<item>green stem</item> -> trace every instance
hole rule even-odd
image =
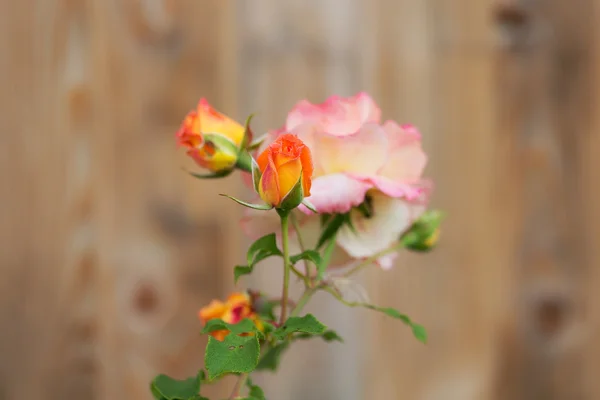
[[[285,321],[287,316],[287,311],[288,299],[290,271],[289,252],[289,241],[288,218],[289,214],[282,212],[279,213],[281,220],[282,238],[283,248],[284,268],[283,287],[282,296],[281,311],[280,322],[282,325]]]
[[[297,220],[296,215],[292,213],[291,218],[292,224],[296,234],[301,252],[304,252],[306,249],[302,237],[300,233],[299,224]],[[303,261],[305,267],[306,275],[303,275],[293,267],[294,271],[297,275],[302,275],[302,279],[303,279],[306,287],[310,286],[310,265],[307,261]]]
[[[322,288],[329,293],[333,296],[339,301],[343,304],[349,307],[363,307],[371,309],[377,309],[374,306],[368,303],[362,302],[350,302],[346,300],[338,293],[333,289],[330,287],[326,287]]]
[[[240,392],[248,377],[248,373],[243,373],[241,374],[240,374],[236,382],[232,392],[228,399],[229,400],[234,399],[240,396]]]
[[[369,257],[342,275],[347,278],[365,267],[369,266],[373,263],[379,258],[388,254],[390,254],[400,250],[402,247],[402,245],[395,244],[393,246],[379,252]]]

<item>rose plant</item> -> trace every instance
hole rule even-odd
[[[320,338],[326,341],[342,341],[341,337],[311,314],[303,315],[303,309],[315,293],[323,291],[349,307],[362,307],[381,312],[406,324],[418,340],[426,343],[427,335],[424,328],[396,309],[348,299],[340,285],[362,269],[375,265],[385,269],[390,268],[399,251],[429,252],[437,243],[442,215],[439,211],[426,211],[432,184],[421,176],[428,158],[422,150],[420,133],[413,125],[400,125],[392,121],[381,122],[381,112],[371,97],[364,92],[348,98],[333,96],[320,105],[301,100],[290,112],[284,124],[253,141],[249,116],[244,126],[217,111],[203,98],[196,109],[188,114],[176,135],[179,142],[199,166],[210,171],[206,174],[190,173],[197,178],[219,178],[239,169],[255,192],[255,200],[250,202],[224,195],[248,208],[242,221],[243,231],[256,239],[247,251],[246,264],[233,267],[235,281],[251,273],[257,264],[270,257],[282,258],[283,278],[281,296],[274,299],[261,292],[249,290],[231,294],[226,301],[214,300],[200,310],[198,316],[203,325],[201,333],[209,335],[202,368],[195,377],[179,380],[160,374],[151,382],[151,390],[156,400],[207,400],[201,394],[201,386],[227,375],[239,376],[229,399],[261,400],[266,398],[261,388],[252,383],[249,376],[255,370],[275,371],[285,350],[298,340]],[[293,273],[304,285],[304,293],[296,301],[289,298],[290,277]]]

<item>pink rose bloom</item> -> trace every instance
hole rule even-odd
[[[389,247],[410,225],[422,212],[428,196],[430,184],[421,177],[427,158],[421,147],[421,136],[415,127],[388,121],[381,124],[381,111],[369,95],[362,92],[352,97],[344,98],[334,95],[321,104],[312,104],[305,100],[298,103],[288,115],[285,126],[269,133],[259,152],[285,132],[296,134],[310,149],[313,157],[314,169],[312,180],[311,196],[306,199],[321,213],[345,213],[350,212],[355,231],[345,226],[337,235],[337,243],[353,258],[369,257]],[[369,216],[354,208],[362,203],[367,199],[372,211]],[[379,259],[381,266],[391,266],[393,255]],[[312,212],[302,205],[299,209],[308,216]]]

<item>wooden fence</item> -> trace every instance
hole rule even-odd
[[[220,192],[245,195],[236,177],[216,183],[192,180],[178,168],[187,162],[174,145],[173,134],[185,113],[204,95],[218,108],[240,119],[255,111],[257,131],[280,125],[292,105],[301,98],[320,101],[330,94],[350,95],[365,89],[380,103],[385,118],[414,123],[421,129],[430,159],[427,174],[437,182],[433,204],[448,213],[439,250],[428,256],[405,255],[392,272],[370,271],[361,277],[375,303],[398,307],[429,328],[430,344],[419,345],[401,324],[367,312],[345,309],[321,298],[313,310],[345,335],[346,344],[294,351],[280,376],[261,375],[270,399],[551,400],[600,399],[600,289],[600,179],[600,119],[596,101],[600,90],[599,0],[21,0],[0,2],[0,250],[0,399],[149,399],[148,380],[159,371],[184,377],[200,367],[203,345],[195,312],[202,304],[231,290],[232,266],[241,259],[246,241],[238,231],[239,207],[215,195]],[[277,283],[276,268],[264,266],[249,284],[269,288]],[[212,397],[225,394],[230,380],[211,389]]]

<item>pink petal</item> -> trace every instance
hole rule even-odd
[[[381,111],[372,98],[365,92],[360,92],[352,98],[357,107],[361,117],[362,122],[365,123],[370,122],[379,123],[381,116]]]
[[[391,197],[398,198],[404,198],[411,201],[420,197],[424,190],[417,184],[411,184],[395,181],[385,177],[374,177],[374,178],[365,179],[374,185],[382,192]]]
[[[385,132],[381,127],[374,123],[369,123],[362,126],[360,130],[354,134],[342,137],[338,137],[329,135],[315,135],[315,153],[314,157],[315,163],[321,167],[324,173],[329,174],[342,172],[364,176],[376,176],[379,170],[383,167],[388,155],[388,140]]]
[[[316,178],[312,181],[311,195],[306,199],[313,204],[319,213],[344,213],[349,211],[354,206],[361,204],[364,200],[365,193],[373,186],[369,183],[354,179],[344,174],[335,174],[327,175]],[[302,205],[299,208],[308,215],[313,214],[309,209]]]
[[[394,182],[411,183],[418,181],[420,179],[427,162],[427,157],[422,149],[421,142],[421,136],[415,127],[409,125],[402,127],[392,121],[388,121],[382,126],[387,136],[389,145],[389,152],[385,164],[379,172],[378,175]]]
[[[355,231],[346,226],[339,231],[337,238],[338,244],[347,251],[350,256],[357,258],[369,257],[390,247],[424,210],[422,206],[413,204],[401,199],[391,198],[375,191],[372,195],[373,214],[369,219],[357,210],[352,211],[351,218]],[[389,258],[381,260],[383,267],[390,265]]]
[[[313,104],[305,100],[299,102],[288,115],[286,123],[286,129],[291,130],[303,125],[308,124],[316,126],[317,130],[336,136],[344,136],[357,132],[364,123],[372,122],[379,123],[381,112],[373,100],[368,94],[361,92],[354,96],[346,98],[338,96],[331,96],[324,102],[320,104]]]

